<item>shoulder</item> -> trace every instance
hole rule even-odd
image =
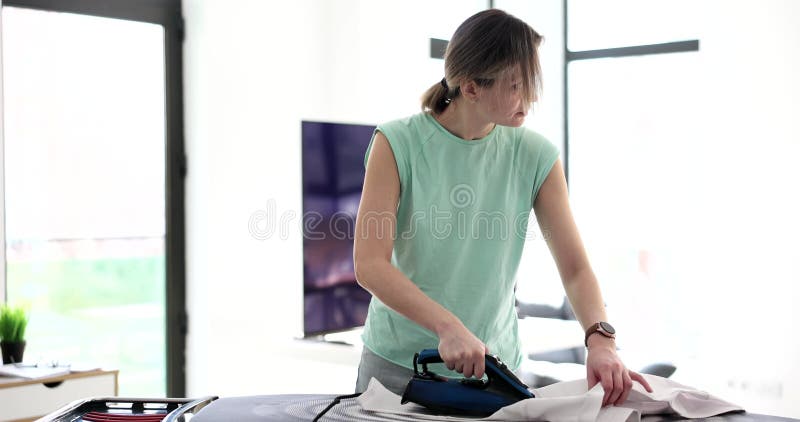
[[[542,134],[535,130],[522,126],[524,127],[515,128],[519,133],[518,135],[521,143],[527,147],[536,150],[552,151],[557,149],[553,142],[552,142]]]
[[[542,161],[553,161],[560,153],[558,147],[545,136],[539,132],[523,126],[519,127],[510,128],[510,137],[514,140],[518,154],[522,155],[521,160],[530,164],[531,161],[535,162]]]
[[[515,165],[530,177],[532,173],[539,179],[542,175],[539,173],[547,173],[560,156],[560,150],[545,136],[539,132],[523,126],[524,127],[507,127],[507,137],[513,142],[515,153],[514,155]]]
[[[430,137],[434,129],[430,121],[430,116],[424,112],[420,112],[412,115],[392,120],[377,125],[376,130],[382,132],[394,149],[402,149],[409,154],[413,151],[418,150],[421,145]]]
[[[408,135],[418,135],[427,131],[427,128],[430,127],[429,116],[425,112],[420,112],[415,114],[387,121],[378,125],[376,129],[386,132],[395,133],[399,136]]]

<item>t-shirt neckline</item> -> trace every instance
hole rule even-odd
[[[493,138],[495,134],[499,129],[499,125],[495,124],[494,128],[485,136],[481,138],[473,140],[466,140],[455,135],[449,131],[439,123],[431,113],[426,112],[425,115],[436,128],[443,133],[445,137],[453,141],[457,142],[461,144],[469,145],[473,146],[482,144],[487,142]]]

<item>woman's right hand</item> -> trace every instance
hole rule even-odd
[[[450,329],[444,330],[439,336],[440,340],[438,348],[439,353],[447,368],[461,373],[468,378],[474,375],[478,379],[483,377],[485,369],[485,355],[490,353],[488,347],[461,323]]]

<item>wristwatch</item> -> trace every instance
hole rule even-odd
[[[613,326],[606,322],[603,321],[592,324],[586,331],[585,336],[585,345],[588,349],[588,339],[592,334],[598,333],[606,337],[613,339],[615,338],[615,330]]]

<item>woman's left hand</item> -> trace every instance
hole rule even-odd
[[[587,372],[588,390],[600,382],[605,392],[603,399],[602,406],[612,405],[620,405],[626,401],[635,380],[639,382],[648,392],[652,392],[652,388],[642,375],[626,368],[617,354],[614,341],[598,335],[590,337],[587,361]]]

